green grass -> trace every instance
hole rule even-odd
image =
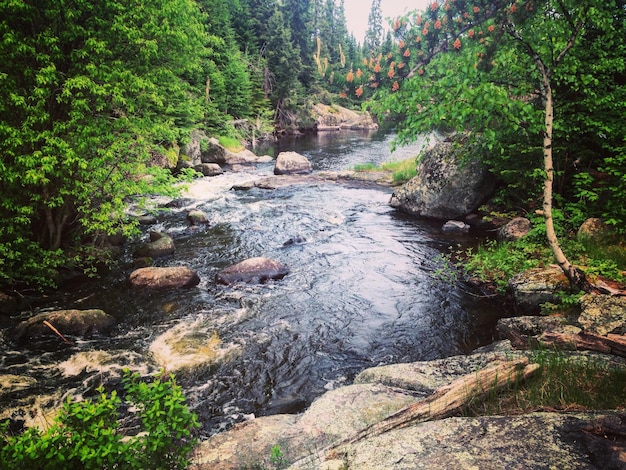
[[[482,403],[473,404],[466,410],[466,414],[472,416],[501,414],[512,415],[540,411],[570,411],[626,409],[626,366],[620,366],[593,356],[572,355],[565,352],[545,349],[537,349],[530,353],[530,362],[541,364],[541,369],[534,377],[503,392],[495,394]]]
[[[520,241],[516,242],[505,242],[501,243],[494,240],[487,240],[475,249],[470,248],[464,251],[456,251],[450,255],[453,264],[464,271],[468,276],[484,284],[493,286],[497,294],[504,294],[507,289],[509,279],[515,275],[529,269],[547,265],[552,262],[552,253],[545,247]]]
[[[487,240],[475,249],[453,252],[449,257],[452,264],[463,271],[467,276],[484,284],[493,286],[497,294],[505,294],[509,279],[517,274],[536,267],[544,267],[555,263],[552,251],[547,247],[543,237],[532,234],[516,242],[499,242],[495,240]],[[562,237],[559,240],[564,251],[573,264],[581,267],[592,280],[598,276],[621,283],[626,282],[626,245],[617,243],[581,243],[575,240]]]
[[[366,163],[364,164],[357,164],[353,166],[354,171],[365,172],[383,171],[382,170],[382,168],[372,163]]]
[[[241,143],[235,138],[227,136],[219,136],[218,139],[219,143],[228,150],[235,152],[239,152],[245,149]]]
[[[381,171],[392,172],[392,177],[394,184],[400,185],[405,183],[415,176],[416,176],[416,165],[414,157],[401,161],[384,162],[382,165],[378,166],[372,163],[358,164],[354,166],[354,171],[370,172]]]

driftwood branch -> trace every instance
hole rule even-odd
[[[606,336],[602,336],[588,333],[570,334],[551,332],[545,332],[539,338],[540,343],[547,346],[554,346],[562,349],[575,350],[586,350],[626,357],[626,336],[622,335],[610,334]]]
[[[49,328],[66,343],[72,345],[72,342],[68,340],[65,336],[60,333],[57,328],[54,327],[49,321],[45,320],[44,319],[43,324]]]
[[[537,364],[528,364],[528,359],[523,358],[515,361],[498,361],[481,370],[464,376],[443,387],[436,390],[429,398],[404,408],[381,421],[366,428],[348,437],[326,449],[326,455],[339,453],[341,447],[350,444],[385,433],[391,430],[401,428],[413,423],[441,419],[454,415],[471,403],[483,400],[492,394],[504,388],[531,376],[541,367]]]

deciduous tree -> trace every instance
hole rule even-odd
[[[487,148],[501,148],[497,141],[504,135],[498,129],[505,128],[522,129],[529,138],[541,143],[543,163],[543,211],[548,242],[560,267],[574,285],[584,290],[591,288],[583,272],[570,263],[560,246],[553,222],[554,143],[554,76],[566,77],[570,72],[566,58],[579,48],[585,48],[585,36],[594,28],[619,11],[615,1],[583,0],[503,0],[483,1],[444,0],[432,2],[426,11],[395,20],[394,29],[399,40],[397,53],[375,62],[369,85],[380,86],[384,81],[399,97],[387,101],[405,111],[410,128],[403,127],[404,138],[415,133],[431,130],[434,123],[452,125],[457,130],[472,131]],[[426,83],[438,89],[440,101],[420,103],[410,111],[401,103],[403,99],[409,100],[421,78],[436,61],[435,73],[447,77],[446,88],[434,78]],[[491,75],[473,81],[474,69],[487,71]],[[485,118],[490,125],[476,125],[475,114]],[[493,116],[485,116],[485,110],[495,110],[496,104],[501,110]],[[403,88],[405,79],[416,80],[416,85]],[[450,108],[458,112],[454,115],[445,114]],[[504,121],[494,122],[494,117],[499,115]],[[456,74],[458,83],[453,82],[451,73]],[[541,121],[537,121],[536,111],[540,111]],[[449,58],[439,59],[443,54],[450,54]]]
[[[154,154],[169,155],[174,145],[185,138],[194,124],[201,120],[201,107],[185,77],[193,76],[200,67],[201,53],[207,42],[201,15],[194,0],[182,0],[71,2],[52,0],[29,2],[1,2],[0,10],[0,194],[0,285],[18,280],[46,281],[45,270],[65,261],[59,251],[72,243],[97,242],[105,234],[126,229],[124,214],[127,197],[167,188],[171,182],[170,174],[150,164]]]

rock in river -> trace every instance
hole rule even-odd
[[[13,333],[14,339],[22,342],[33,338],[47,336],[56,336],[56,334],[47,324],[51,325],[55,328],[63,335],[89,336],[98,333],[105,333],[111,330],[116,323],[115,318],[99,309],[79,310],[72,309],[70,310],[61,310],[43,313],[34,316],[18,324]]]
[[[179,267],[147,267],[137,269],[130,274],[129,279],[130,284],[135,287],[143,287],[157,289],[186,288],[195,286],[200,283],[200,279],[196,272],[187,267],[181,266]]]
[[[226,268],[218,272],[216,276],[216,282],[220,284],[224,284],[228,285],[240,282],[247,283],[263,283],[269,280],[276,280],[281,279],[289,273],[289,269],[284,265],[278,261],[262,257],[254,257]]]
[[[281,152],[278,156],[275,164],[274,173],[276,175],[299,174],[308,174],[312,172],[312,166],[307,158],[295,152]]]
[[[152,258],[164,256],[174,253],[175,247],[173,239],[167,234],[159,232],[150,232],[150,242],[139,247],[135,252],[135,257],[152,257]]]

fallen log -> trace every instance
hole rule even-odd
[[[626,357],[626,336],[622,335],[610,334],[606,336],[602,336],[588,333],[571,334],[552,332],[544,332],[539,338],[540,344],[568,350],[586,350]]]
[[[401,428],[415,423],[446,418],[456,414],[469,404],[479,402],[498,391],[530,377],[540,368],[540,364],[528,364],[528,358],[522,358],[514,361],[498,361],[477,372],[466,375],[435,391],[429,398],[404,408],[381,421],[362,430],[325,449],[326,456],[334,456],[341,452],[340,447],[382,434],[391,430]]]

